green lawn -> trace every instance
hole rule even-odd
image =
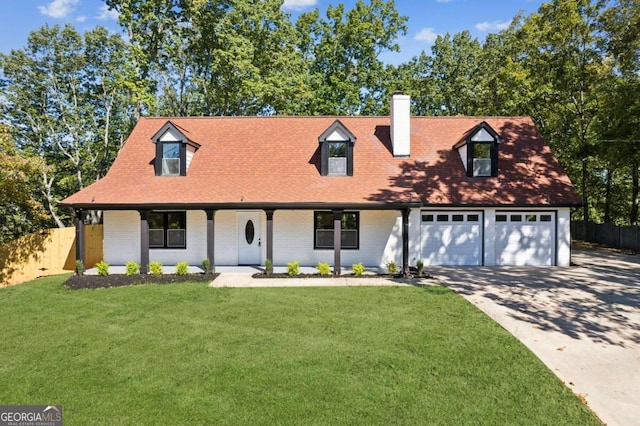
[[[338,424],[450,424],[586,425],[600,423],[560,381],[521,344],[466,301],[445,288],[381,287],[256,289],[212,289],[201,283],[140,286],[97,290],[67,290],[60,285],[66,277],[58,276],[0,290],[0,404],[63,404],[65,425],[110,424],[265,424],[317,425]]]

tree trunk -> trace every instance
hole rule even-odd
[[[638,223],[639,197],[640,190],[638,166],[637,161],[632,162],[632,206],[630,216],[630,225],[637,225]]]
[[[588,195],[587,190],[588,168],[588,160],[586,157],[582,159],[582,184],[583,206],[583,219],[586,224],[589,220],[589,216]]]
[[[611,202],[613,179],[613,174],[616,172],[609,169],[607,169],[607,174],[605,186],[605,195],[604,218],[604,223],[610,223],[611,219]]]

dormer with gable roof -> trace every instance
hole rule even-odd
[[[155,171],[155,176],[185,176],[194,154],[199,149],[200,145],[191,140],[175,125],[171,121],[167,121],[163,126],[151,139],[156,144]]]
[[[321,176],[353,176],[354,164],[353,158],[354,156],[354,145],[356,138],[339,120],[335,120],[318,138],[320,146],[321,158]]]
[[[467,133],[466,137],[455,145],[453,149],[457,149],[466,171],[467,177],[494,177],[498,175],[498,149],[501,141],[499,136],[490,125],[484,121]]]

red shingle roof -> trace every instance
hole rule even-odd
[[[197,206],[244,203],[257,205],[313,203],[360,204],[419,203],[437,205],[515,205],[523,206],[576,205],[580,200],[572,184],[529,118],[495,117],[412,117],[411,122],[411,157],[394,159],[391,150],[389,117],[339,117],[340,121],[357,137],[354,148],[354,176],[321,176],[318,138],[338,117],[274,117],[144,118],[137,124],[105,178],[63,200],[62,204],[86,208],[121,208],[146,205],[192,205]],[[486,121],[501,137],[499,152],[499,176],[467,178],[462,161],[453,146],[482,121]],[[150,138],[169,120],[178,126],[190,140],[200,145],[192,160],[186,176],[174,177],[154,176],[155,145]]]

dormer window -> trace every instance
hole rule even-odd
[[[463,164],[469,177],[484,177],[497,176],[498,172],[498,148],[500,141],[498,134],[485,122],[482,122],[468,133],[466,137],[453,147],[457,149]]]
[[[181,143],[166,142],[162,142],[162,175],[180,175],[180,153]]]
[[[185,132],[169,121],[152,137],[152,141],[156,144],[155,171],[156,176],[185,176],[194,154],[200,146],[200,145],[190,140],[185,134]]]
[[[353,176],[353,150],[356,137],[337,119],[330,127],[321,134],[319,138],[321,158],[321,175],[326,176]]]

